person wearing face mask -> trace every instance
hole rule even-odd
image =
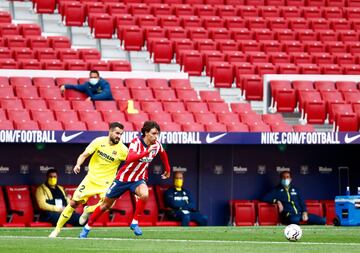
[[[281,218],[282,223],[287,224],[299,224],[300,222],[304,222],[308,224],[321,225],[325,225],[325,218],[321,217],[317,215],[308,213],[307,210],[306,205],[298,189],[292,185],[292,179],[290,171],[284,171],[280,173],[280,184],[263,198],[263,201],[277,204],[278,208]]]
[[[89,81],[85,82],[84,84],[78,85],[74,85],[68,84],[62,85],[60,89],[63,93],[66,89],[73,89],[84,93],[88,96],[87,100],[93,100],[91,101],[102,100],[113,100],[109,83],[104,79],[100,77],[99,72],[96,70],[91,70],[90,72]]]
[[[208,220],[207,216],[203,215],[195,209],[195,203],[190,192],[183,188],[183,173],[179,172],[174,172],[174,183],[173,187],[169,188],[164,194],[166,207],[169,209],[167,213],[168,217],[172,219],[181,221],[181,226],[189,226],[189,222],[192,221],[196,222],[199,226],[206,226]]]
[[[49,222],[55,225],[61,213],[65,207],[68,203],[65,192],[63,187],[57,184],[58,175],[56,169],[49,169],[46,174],[46,182],[37,187],[36,192],[36,198],[37,204],[40,210],[40,221]],[[80,226],[79,222],[80,214],[74,212],[67,223],[73,226]]]

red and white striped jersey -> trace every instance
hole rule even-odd
[[[134,162],[126,163],[119,170],[116,179],[123,182],[129,182],[141,180],[148,180],[148,173],[147,169],[150,163],[156,155],[160,152],[160,153],[165,152],[160,142],[156,141],[157,148],[152,151],[147,155],[141,158]],[[134,154],[138,155],[146,151],[148,147],[144,142],[141,137],[135,137],[132,141],[129,147],[129,152],[128,157]]]

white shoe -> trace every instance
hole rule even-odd
[[[84,225],[87,221],[89,216],[91,215],[89,214],[91,213],[87,212],[87,205],[86,208],[85,206],[82,214],[79,218],[79,223],[80,225]]]
[[[55,230],[57,229],[53,230],[49,236],[47,237],[52,238],[56,238],[60,232],[60,230]]]

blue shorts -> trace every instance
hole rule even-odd
[[[106,197],[111,198],[119,198],[122,194],[128,190],[135,194],[135,191],[138,186],[142,184],[146,184],[145,180],[141,180],[132,182],[122,182],[116,179],[115,179],[112,184],[109,188],[106,193]]]

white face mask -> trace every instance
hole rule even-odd
[[[282,178],[281,183],[284,187],[288,187],[290,185],[291,181],[291,179],[283,179]]]
[[[98,83],[99,79],[97,78],[90,78],[89,81],[91,85],[96,85]]]

